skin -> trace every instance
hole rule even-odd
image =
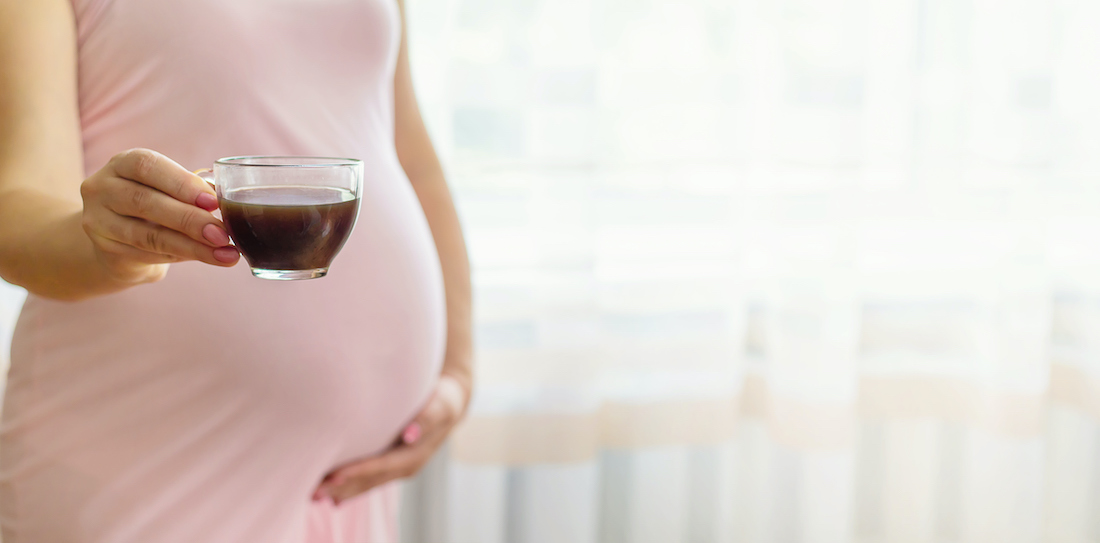
[[[214,192],[204,181],[165,156],[147,149],[123,150],[93,175],[84,179],[76,79],[76,41],[73,11],[68,0],[0,0],[0,277],[39,296],[74,302],[162,280],[172,263],[197,259],[211,266],[232,267],[239,259],[220,221],[210,213],[218,207]],[[395,141],[398,157],[420,201],[435,240],[444,276],[448,322],[448,336],[443,370],[433,395],[390,449],[377,456],[337,467],[320,482],[313,497],[341,502],[381,484],[416,473],[427,462],[466,411],[471,391],[471,303],[469,266],[459,222],[443,172],[420,115],[412,85],[404,29],[404,8],[402,4],[402,38],[395,78]]]

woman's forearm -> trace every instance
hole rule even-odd
[[[444,278],[448,322],[446,351],[443,372],[460,381],[467,394],[467,403],[472,385],[472,359],[473,355],[470,268],[465,243],[456,209],[441,166],[421,116],[414,91],[409,62],[404,1],[398,0],[402,23],[402,33],[394,77],[395,145],[399,161],[415,191],[428,221],[437,249]]]
[[[447,320],[447,342],[443,371],[460,380],[469,389],[472,379],[472,333],[470,268],[464,239],[455,206],[441,169],[437,165],[433,168],[414,169],[410,179],[426,215],[436,246],[442,269],[446,294]]]
[[[0,195],[0,277],[39,296],[63,300],[77,300],[124,289],[128,286],[111,277],[97,261],[91,242],[81,227],[81,208],[72,202],[27,189],[8,191]]]
[[[72,300],[121,289],[96,262],[94,250],[81,225],[81,198],[78,191],[84,170],[77,95],[75,21],[71,4],[64,0],[44,0],[32,2],[0,2],[0,277],[39,296]]]

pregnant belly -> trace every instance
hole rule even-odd
[[[390,200],[379,210],[366,207],[354,232],[325,279],[279,283],[253,278],[245,265],[226,270],[193,263],[174,265],[162,282],[71,305],[30,297],[17,325],[0,437],[0,514],[15,515],[6,496],[19,496],[19,511],[48,511],[52,514],[19,519],[25,534],[54,533],[58,526],[81,532],[64,537],[41,537],[43,541],[150,541],[153,534],[177,534],[175,541],[240,541],[239,533],[254,535],[249,540],[288,542],[302,529],[310,495],[325,473],[337,466],[388,447],[426,399],[438,375],[444,349],[445,319],[441,274],[428,229],[414,207],[403,211]],[[208,532],[217,531],[237,535],[211,539]],[[65,492],[43,491],[61,485]]]
[[[149,437],[161,431],[170,436],[185,435],[207,425],[225,436],[208,442],[209,448],[230,448],[250,435],[256,447],[285,447],[313,457],[297,459],[323,470],[385,448],[425,401],[437,377],[444,347],[445,317],[441,273],[428,230],[422,219],[393,223],[366,208],[352,236],[324,279],[292,282],[266,281],[252,277],[244,264],[227,271],[195,263],[175,264],[164,281],[85,302],[66,304],[32,298],[24,309],[13,347],[12,387],[16,411],[29,412],[48,404],[54,431],[68,427],[101,428],[99,433],[79,431],[90,439],[114,440],[139,459],[176,438],[167,436],[162,444]],[[312,441],[307,449],[298,448],[302,440]]]
[[[354,248],[334,265],[334,273],[325,279],[287,284],[266,282],[246,276],[243,282],[266,293],[250,296],[247,304],[234,305],[217,303],[205,322],[217,339],[206,344],[218,353],[208,359],[219,367],[211,369],[256,410],[278,418],[271,423],[292,434],[296,428],[311,435],[321,432],[340,440],[337,462],[376,452],[388,445],[426,399],[438,374],[442,356],[444,331],[442,293],[427,282],[394,277],[371,280]]]

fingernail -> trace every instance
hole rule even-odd
[[[197,196],[195,204],[202,209],[209,211],[215,211],[218,207],[218,202],[217,197],[206,192],[202,192]]]
[[[421,426],[417,423],[411,423],[405,430],[402,437],[405,444],[411,445],[418,441],[421,436]]]
[[[235,247],[221,247],[214,250],[213,253],[216,260],[227,263],[233,262],[237,260],[239,253]]]
[[[219,247],[225,246],[229,244],[230,238],[224,230],[213,224],[208,224],[203,227],[202,234],[205,239]]]

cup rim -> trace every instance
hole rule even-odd
[[[242,167],[314,168],[350,167],[362,164],[363,160],[351,158],[283,155],[243,155],[219,158],[215,161],[215,165]],[[259,163],[249,163],[255,160]]]

